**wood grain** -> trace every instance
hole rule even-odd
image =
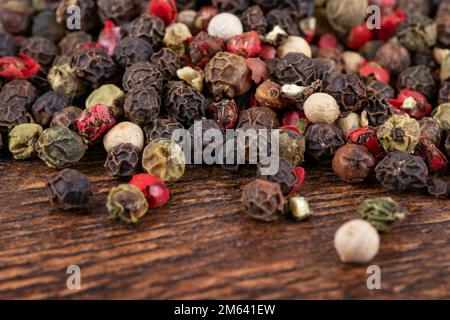
[[[389,234],[382,236],[381,250],[372,263],[380,266],[382,273],[382,290],[367,290],[367,265],[358,266],[341,264],[333,248],[333,237],[336,230],[343,222],[356,217],[356,207],[364,199],[375,196],[385,196],[389,193],[371,184],[353,186],[340,182],[329,169],[317,167],[309,169],[307,179],[301,194],[310,200],[314,215],[308,222],[297,223],[289,220],[268,224],[256,221],[239,212],[240,189],[254,177],[254,170],[249,168],[238,174],[231,174],[217,167],[190,167],[183,179],[171,187],[171,203],[165,207],[149,213],[140,225],[133,227],[114,222],[108,216],[104,204],[109,188],[121,182],[108,178],[103,167],[104,153],[92,150],[77,167],[93,180],[95,193],[89,208],[81,213],[57,211],[49,207],[44,186],[45,178],[55,172],[45,167],[40,160],[14,162],[5,154],[0,155],[0,298],[9,299],[47,298],[82,299],[207,299],[333,299],[450,298],[450,202],[431,198],[421,194],[398,195],[393,197],[409,207],[412,214]],[[82,275],[82,290],[66,289],[66,267],[73,264],[80,266]]]

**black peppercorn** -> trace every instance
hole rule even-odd
[[[0,92],[0,103],[8,104],[13,107],[24,108],[29,111],[33,103],[38,97],[38,92],[36,88],[29,82],[25,80],[18,80],[16,79],[6,83]]]
[[[447,47],[450,46],[450,18],[449,20],[450,14],[450,2],[448,1],[443,1],[439,6],[436,16],[435,20],[437,24],[438,34],[438,39],[441,44]]]
[[[16,106],[9,104],[5,104],[0,101],[0,132],[7,132],[15,126],[19,124],[26,123],[32,123],[33,121],[32,117],[27,111],[24,107]]]
[[[133,87],[138,86],[146,86],[144,87],[153,86],[157,91],[161,91],[163,84],[163,75],[158,66],[155,64],[148,62],[137,62],[128,67],[127,67],[122,79],[122,84],[125,91],[130,91]]]
[[[426,66],[422,65],[411,67],[403,71],[399,76],[397,83],[397,89],[400,90],[407,88],[417,91],[421,93],[430,99],[433,95],[436,90],[436,82],[433,76],[432,70]]]
[[[375,92],[380,95],[384,96],[387,99],[391,99],[395,98],[395,90],[388,84],[376,80],[372,80],[367,86],[367,91],[371,90]]]
[[[158,17],[154,16],[144,13],[130,23],[130,27],[129,36],[136,37],[144,39],[149,42],[152,46],[154,50],[159,49],[162,47],[165,32],[165,28],[164,21]]]
[[[306,151],[307,155],[320,162],[325,164],[330,162],[336,150],[341,147],[345,143],[341,132],[338,128],[333,125],[323,124],[314,124],[309,126],[305,134],[306,146]]]
[[[268,26],[266,19],[262,10],[259,5],[253,5],[246,9],[243,13],[241,18],[245,31],[250,31],[254,30],[261,34],[265,34]]]
[[[340,71],[333,60],[325,58],[314,58],[313,61],[314,66],[316,70],[316,75],[317,79],[322,80],[324,85],[326,85],[329,81],[335,77],[340,74]]]
[[[292,52],[287,54],[282,58],[277,61],[274,70],[274,76],[278,83],[283,84],[296,84],[302,86],[307,86],[313,82],[316,78],[316,71],[312,59],[301,53],[296,53]]]
[[[169,48],[165,47],[153,54],[151,58],[151,62],[159,66],[160,70],[162,71],[164,76],[164,80],[167,81],[176,76],[176,71],[181,68],[182,64],[179,55],[174,51]]]
[[[114,53],[114,59],[120,68],[124,69],[132,64],[139,62],[144,62],[150,60],[153,53],[152,46],[145,40],[140,38],[132,37],[126,37],[119,42],[116,47]]]
[[[76,107],[72,106],[69,106],[62,109],[63,110],[56,111],[53,115],[53,117],[50,125],[51,127],[55,126],[59,126],[66,127],[74,131],[78,131],[78,130],[76,126],[76,120],[79,118],[83,111],[81,108]]]
[[[95,88],[99,86],[103,82],[109,79],[114,75],[116,70],[114,62],[107,54],[106,52],[100,49],[96,48],[81,50],[75,58],[74,69],[75,74],[89,85]]]
[[[341,74],[332,79],[326,86],[323,90],[327,93],[334,97],[340,106],[342,112],[358,111],[366,106],[367,102],[367,93],[366,88],[364,84],[359,78],[356,74]]]
[[[92,42],[93,40],[92,36],[89,34],[83,31],[79,31],[77,32],[73,32],[69,33],[59,42],[58,46],[59,50],[59,54],[63,56],[72,56],[74,52],[77,48],[78,47],[83,44]]]
[[[288,196],[294,189],[298,181],[298,178],[294,169],[290,162],[282,158],[275,159],[275,156],[274,156],[261,160],[259,164],[258,163],[257,177],[270,181],[275,182],[279,184],[283,195]],[[276,173],[269,175],[264,175],[261,169],[270,167],[274,160],[279,162],[278,169]]]
[[[107,170],[112,177],[129,177],[135,174],[140,163],[141,153],[140,149],[130,143],[121,143],[112,148],[108,153],[106,161],[104,165]]]
[[[384,67],[388,69],[392,73],[396,75],[400,73],[411,65],[411,59],[408,50],[397,42],[392,41],[385,44],[379,48],[375,56],[374,60]]]
[[[65,33],[65,28],[63,24],[57,23],[56,19],[56,15],[55,11],[51,10],[45,10],[47,11],[42,11],[35,16],[33,20],[32,33],[33,36],[37,36],[46,38],[54,42],[58,42],[64,37]]]
[[[69,102],[68,98],[64,95],[57,93],[53,91],[48,91],[37,99],[34,103],[31,109],[33,115],[36,122],[44,127],[50,124],[54,113],[61,110],[67,106]]]
[[[100,16],[102,20],[112,19],[119,23],[127,22],[132,20],[133,18],[137,16],[138,12],[138,7],[136,1],[124,0],[97,0],[98,11]]]
[[[0,24],[4,27],[7,32],[14,34],[22,34],[27,32],[30,26],[31,20],[33,14],[33,10],[26,1],[14,0],[4,0],[0,5]]]
[[[285,200],[281,191],[280,184],[261,179],[258,179],[245,186],[242,194],[241,203],[244,212],[253,218],[267,222],[271,222],[279,219],[284,213]]]
[[[9,56],[15,56],[17,53],[19,49],[19,45],[18,44],[12,35],[5,33],[0,33],[0,57]]]
[[[440,90],[439,89],[438,103],[436,104],[440,105],[445,103],[450,102],[450,81],[447,81],[442,84]]]
[[[150,141],[157,139],[162,139],[171,140],[173,132],[178,129],[183,129],[183,126],[177,121],[170,117],[166,116],[164,117],[160,117],[151,122],[147,124],[143,127],[146,139],[146,144],[150,143]]]
[[[366,110],[370,126],[377,127],[381,125],[387,121],[392,115],[391,107],[389,103],[385,97],[373,91],[369,91],[369,96],[367,100],[367,104],[364,110]]]
[[[194,121],[202,118],[205,114],[207,106],[207,101],[205,97],[193,87],[178,81],[176,82],[172,82],[168,84],[167,92],[165,101],[165,105],[168,115],[174,118],[188,128]]]
[[[124,107],[125,115],[129,120],[137,124],[142,125],[149,123],[154,120],[158,117],[160,111],[161,101],[160,95],[154,87],[150,86],[136,86],[126,93]]]
[[[82,31],[89,32],[97,26],[99,19],[97,15],[97,6],[95,0],[62,0],[59,5],[56,12],[56,18],[58,23],[65,25],[67,20],[73,17],[70,10],[67,9],[71,6],[77,6],[80,10],[80,26]]]
[[[412,189],[419,189],[427,186],[428,169],[421,157],[406,153],[397,151],[388,153],[386,157],[376,166],[375,171],[377,180],[381,183],[384,188],[398,192],[403,192]]]
[[[450,193],[450,185],[445,181],[441,179],[434,178],[429,182],[427,186],[428,190],[428,193],[434,197],[442,199],[446,199],[449,197]]]
[[[38,62],[43,68],[50,67],[53,61],[57,54],[58,50],[56,46],[51,40],[41,37],[32,37],[27,39],[22,43],[21,48],[21,52],[29,56]]]
[[[73,169],[65,169],[49,177],[46,182],[46,187],[51,206],[65,210],[76,209],[84,207],[87,204],[92,193],[92,186],[88,178],[82,173]]]
[[[300,32],[298,25],[293,21],[289,10],[276,8],[270,11],[266,16],[267,22],[272,28],[278,26],[288,33],[289,35],[298,36]]]
[[[376,160],[368,150],[363,146],[355,144],[346,144],[338,149],[333,157],[332,166],[333,170],[339,178],[350,183],[354,183],[361,182],[369,176],[376,164]]]
[[[254,129],[256,130],[261,129],[273,129],[278,128],[280,124],[278,120],[277,115],[272,109],[265,107],[253,107],[246,110],[241,111],[239,115],[239,120],[236,128],[243,130]]]

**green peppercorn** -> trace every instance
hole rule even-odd
[[[32,158],[36,156],[35,145],[38,139],[43,132],[43,128],[38,124],[34,124],[28,123],[26,124],[20,124],[16,126],[10,131],[9,136],[9,149],[13,156],[15,160],[27,159]]]
[[[125,92],[118,87],[112,84],[108,84],[100,87],[92,92],[89,96],[86,101],[86,107],[87,109],[95,105],[99,104],[103,104],[108,106],[113,112],[116,118],[124,114],[123,106],[125,97]]]
[[[289,207],[291,215],[293,218],[299,221],[304,220],[310,217],[311,213],[308,201],[305,198],[296,196],[289,199]]]
[[[444,131],[449,131],[450,129],[450,103],[445,103],[438,106],[433,117],[438,123]]]
[[[81,80],[75,76],[73,69],[74,70],[70,62],[60,64],[54,64],[50,70],[48,74],[48,80],[54,91],[65,94],[67,96],[72,98],[77,97],[85,93],[85,88]]]
[[[358,211],[360,218],[366,220],[372,224],[379,232],[388,232],[391,230],[392,224],[396,221],[404,219],[406,214],[406,210],[400,206],[397,202],[390,197],[381,197],[366,200],[358,207]]]
[[[119,219],[127,223],[136,223],[148,212],[148,202],[144,195],[138,187],[130,184],[123,184],[112,188],[108,194],[106,206],[108,211],[113,219]]]
[[[56,168],[58,169],[67,167],[79,161],[83,156],[87,148],[78,134],[65,127],[55,126],[47,129],[42,133],[36,144],[38,155],[50,168]]]
[[[418,121],[406,114],[404,115],[395,115],[388,119],[379,129],[377,133],[377,136],[385,150],[389,152],[394,151],[409,152],[413,152],[419,141],[420,131],[420,126]]]
[[[157,139],[150,142],[144,149],[142,159],[142,166],[145,171],[158,177],[165,181],[175,181],[179,179],[183,176],[185,169],[185,157],[182,148],[176,143],[174,141],[162,139]]]

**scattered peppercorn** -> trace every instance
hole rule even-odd
[[[376,164],[376,160],[368,150],[364,146],[353,144],[346,144],[338,149],[335,154],[332,163],[332,167],[334,171],[341,179],[350,183],[355,183],[364,181],[372,172]]]
[[[13,154],[14,159],[19,160],[32,158],[36,156],[37,154],[35,149],[35,145],[39,137],[43,133],[43,128],[38,124],[25,123],[27,124],[20,124],[14,127],[9,133],[8,139],[9,147],[9,151]]]
[[[406,209],[401,207],[397,202],[390,197],[382,197],[380,198],[375,198],[366,200],[360,204],[358,208],[358,212],[361,219],[366,220],[372,224],[379,232],[390,232],[392,225],[395,221],[399,221],[404,219],[407,213]]]
[[[129,177],[136,174],[138,168],[140,164],[141,150],[134,145],[130,143],[120,143],[109,149],[106,161],[104,165],[107,170],[112,177]]]
[[[148,202],[149,209],[157,208],[164,205],[169,201],[170,195],[169,190],[164,182],[160,179],[152,175],[148,174],[137,174],[130,179],[130,184],[134,185],[142,191]]]
[[[406,115],[395,115],[390,118],[378,129],[377,136],[384,148],[388,152],[393,151],[412,152],[419,141],[420,131],[420,124],[414,119],[405,114]]]
[[[305,134],[306,146],[306,154],[321,163],[328,163],[332,161],[333,156],[337,149],[344,145],[344,140],[341,133],[339,129],[333,125],[327,124],[311,124],[308,128]]]
[[[127,223],[137,223],[148,211],[148,205],[147,200],[141,190],[133,184],[122,184],[112,188],[108,195],[106,205],[108,211],[113,219],[117,219]]]

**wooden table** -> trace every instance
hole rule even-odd
[[[165,207],[152,212],[136,227],[125,226],[110,219],[104,205],[108,189],[119,182],[108,177],[102,165],[105,155],[100,152],[91,152],[76,168],[87,174],[93,181],[95,193],[88,209],[83,213],[60,212],[49,207],[44,186],[45,178],[54,172],[46,167],[40,160],[13,162],[4,152],[0,157],[0,298],[89,298],[208,299],[293,299],[450,298],[450,202],[437,200],[427,196],[416,194],[393,196],[409,207],[412,214],[389,234],[382,235],[381,250],[372,263],[380,266],[382,290],[369,290],[366,285],[366,265],[357,266],[341,264],[333,246],[333,237],[336,230],[343,222],[356,217],[356,206],[365,198],[390,195],[386,191],[368,184],[353,186],[339,181],[329,169],[311,168],[301,194],[309,199],[314,215],[309,221],[300,223],[284,220],[270,224],[256,221],[239,212],[239,200],[242,186],[253,179],[254,171],[250,168],[239,174],[231,174],[217,167],[191,167],[183,179],[171,188],[171,203]],[[81,269],[81,290],[68,290],[66,267],[77,264]]]

